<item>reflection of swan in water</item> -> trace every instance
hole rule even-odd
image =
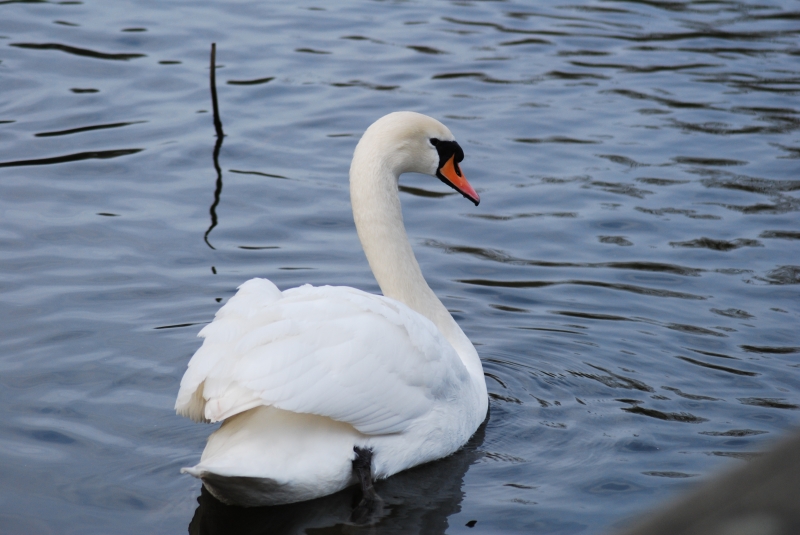
[[[404,230],[397,181],[402,172],[418,172],[437,177],[477,204],[480,199],[459,170],[463,152],[446,126],[429,117],[411,112],[396,112],[377,120],[365,133],[355,150],[350,172],[351,201],[358,234],[371,268],[385,296],[376,296],[349,287],[299,287],[282,292],[266,279],[248,280],[201,333],[206,341],[193,357],[184,376],[176,404],[177,412],[198,421],[225,421],[210,437],[199,464],[183,470],[202,479],[207,490],[224,502],[250,506],[292,503],[332,494],[360,480],[366,499],[375,499],[371,478],[382,479],[414,466],[450,455],[465,443],[485,418],[488,402],[482,367],[475,348],[425,281]]]
[[[350,487],[338,493],[311,501],[277,506],[246,508],[226,505],[218,501],[204,489],[198,499],[199,505],[189,526],[189,535],[298,535],[315,528],[329,535],[341,533],[354,534],[378,532],[382,534],[404,534],[424,533],[432,535],[445,533],[448,528],[448,517],[460,512],[463,497],[462,484],[467,470],[484,455],[479,449],[484,441],[485,423],[461,450],[450,456],[398,474],[388,479],[376,483],[376,489],[385,502],[381,517],[369,519],[374,522],[370,527],[354,525],[351,520],[354,505],[360,497],[361,491],[356,487]]]

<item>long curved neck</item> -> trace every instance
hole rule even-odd
[[[432,321],[461,356],[468,368],[473,367],[466,361],[477,360],[477,353],[469,340],[444,306],[425,281],[408,239],[404,226],[398,191],[398,179],[400,174],[406,170],[390,158],[381,158],[378,150],[362,141],[356,149],[350,172],[350,188],[353,213],[358,235],[373,273],[384,295],[402,302]]]

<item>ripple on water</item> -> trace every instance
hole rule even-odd
[[[27,49],[40,50],[57,50],[79,56],[84,56],[98,59],[109,60],[118,60],[125,61],[147,56],[145,54],[133,53],[106,53],[93,50],[75,47],[57,43],[10,43],[9,46]]]
[[[734,240],[717,240],[705,237],[702,237],[697,239],[679,242],[670,242],[671,247],[698,248],[703,248],[712,250],[725,252],[745,247],[763,247],[763,244],[757,240],[738,238]]]

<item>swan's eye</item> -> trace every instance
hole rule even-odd
[[[432,138],[429,140],[432,146],[436,147],[440,142],[440,140],[436,138]]]

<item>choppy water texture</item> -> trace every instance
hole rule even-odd
[[[0,532],[13,533],[205,533],[234,525],[253,533],[329,526],[328,534],[346,530],[351,494],[275,510],[230,510],[201,495],[199,483],[178,469],[195,463],[212,428],[175,416],[172,406],[185,365],[199,343],[195,335],[241,282],[266,275],[284,289],[303,283],[348,285],[377,292],[353,229],[347,189],[349,158],[360,134],[374,119],[393,110],[410,109],[436,116],[450,126],[467,154],[463,167],[484,201],[477,208],[426,176],[405,177],[402,196],[407,226],[426,277],[480,350],[491,395],[491,418],[467,449],[447,460],[416,469],[378,485],[390,505],[377,533],[600,533],[719,469],[744,462],[800,419],[800,197],[800,11],[793,1],[323,2],[97,1],[61,2],[0,1],[0,385]],[[220,153],[221,182],[213,165],[214,134],[208,86],[210,42],[218,42],[217,74],[221,115],[227,136]]]

